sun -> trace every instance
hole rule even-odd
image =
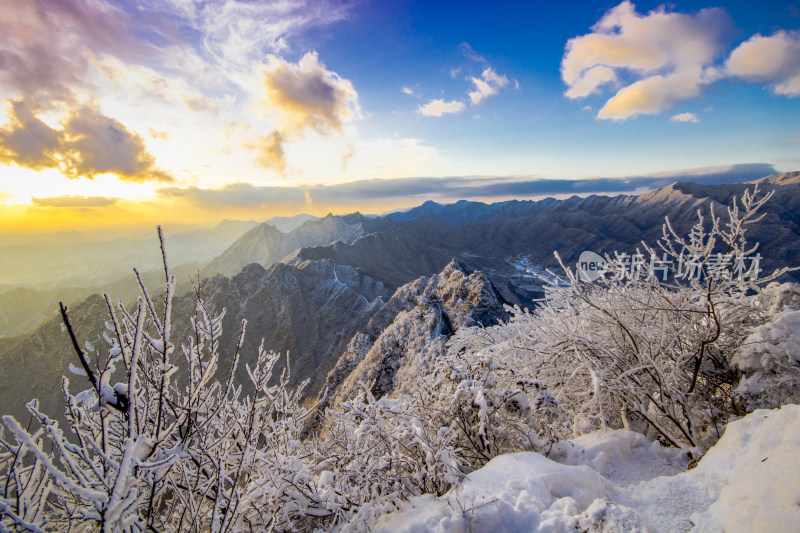
[[[6,205],[35,205],[37,200],[61,197],[101,197],[119,200],[140,201],[154,198],[155,188],[152,184],[125,182],[111,174],[103,174],[92,179],[86,178],[68,178],[55,169],[47,169],[40,171],[14,167],[3,167],[3,179],[0,185],[0,202]]]

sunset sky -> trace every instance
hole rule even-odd
[[[22,233],[129,224],[180,223],[210,225],[223,217],[262,220],[279,214],[361,211],[374,213],[427,200],[492,199],[588,191],[587,178],[642,178],[618,182],[594,181],[598,193],[653,184],[647,179],[675,176],[727,176],[750,179],[774,172],[800,169],[800,2],[601,2],[270,1],[116,0],[0,0],[0,233]],[[556,179],[581,180],[561,185]]]

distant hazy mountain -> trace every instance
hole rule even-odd
[[[40,291],[23,287],[19,287],[0,293],[0,337],[9,337],[21,334],[29,331],[54,314],[58,306],[59,299],[70,303],[84,299],[94,292],[78,288],[63,288],[52,291]]]
[[[39,398],[41,407],[48,413],[58,417],[63,414],[65,404],[61,389],[61,378],[66,375],[74,385],[71,390],[79,391],[89,387],[87,378],[69,374],[68,364],[79,364],[67,333],[63,331],[60,318],[54,316],[26,335],[0,340],[0,411],[16,416],[21,422],[27,422],[29,416],[23,405],[34,398]],[[102,333],[108,313],[105,301],[98,295],[93,295],[71,307],[70,317],[75,329],[81,336],[81,342],[86,341],[96,342]]]
[[[203,272],[207,274],[219,273],[229,276],[236,274],[245,266],[252,263],[268,266],[279,261],[288,254],[299,248],[340,241],[350,243],[375,227],[376,221],[357,213],[343,216],[329,215],[321,219],[307,221],[287,233],[268,223],[261,224],[251,229],[205,267]]]
[[[307,214],[301,214],[288,217],[274,217],[264,221],[265,223],[275,227],[281,231],[287,233],[293,230],[307,221],[318,220],[319,217]]]
[[[112,222],[110,226],[105,226],[94,229],[56,231],[47,233],[34,233],[30,234],[18,233],[0,233],[0,248],[15,245],[64,245],[106,242],[115,238],[134,241],[150,239],[154,234],[155,228],[151,225],[116,225]],[[162,226],[165,235],[173,235],[201,229],[203,226],[183,224],[169,224]]]
[[[156,237],[144,240],[122,240],[69,244],[19,245],[0,248],[0,278],[8,282],[4,290],[0,290],[0,337],[8,337],[25,333],[55,313],[59,301],[74,302],[100,292],[106,292],[125,299],[136,296],[138,289],[131,272],[135,266],[146,279],[163,277],[160,250]],[[165,237],[171,264],[180,282],[188,286],[190,273],[196,278],[201,265],[220,253],[245,232],[258,223],[251,221],[236,221],[224,220],[212,229],[194,230]]]
[[[127,302],[135,300],[141,291],[131,269],[126,274],[113,281],[100,283],[96,286],[82,287],[58,287],[41,290],[30,289],[25,287],[17,287],[0,292],[0,338],[7,338],[25,334],[46,320],[58,315],[58,303],[62,301],[66,304],[76,303],[90,296],[104,292],[114,296],[114,301],[120,298]],[[178,282],[178,292],[185,292],[191,289],[194,280],[198,279],[199,266],[189,264],[171,268]],[[163,267],[161,270],[139,271],[143,281],[147,287],[157,287],[164,281]]]
[[[23,245],[0,247],[0,284],[27,286],[38,290],[56,287],[97,287],[104,283],[111,282],[128,273],[134,265],[141,271],[159,269],[162,261],[154,227],[151,238],[141,240],[119,239],[97,242],[65,244]],[[245,232],[258,223],[251,221],[233,221],[225,220],[213,228],[196,230],[166,236],[172,265],[177,266],[187,264],[201,265],[220,253]]]
[[[425,214],[431,214],[452,224],[459,225],[497,216],[498,212],[502,211],[507,215],[511,215],[515,207],[524,206],[523,202],[504,202],[492,204],[487,204],[475,201],[462,200],[451,204],[440,204],[433,201],[428,201],[412,209],[388,214],[387,218],[400,222],[413,220]]]

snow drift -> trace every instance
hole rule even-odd
[[[776,410],[760,410],[729,424],[723,437],[703,458],[694,469],[677,473],[685,467],[687,457],[678,450],[664,448],[636,433],[621,430],[598,432],[560,443],[550,459],[532,451],[499,456],[468,476],[461,486],[438,498],[428,495],[411,499],[401,510],[386,516],[376,524],[373,531],[438,532],[487,532],[500,533],[590,531],[701,531],[705,532],[794,531],[800,520],[800,406],[789,405]]]

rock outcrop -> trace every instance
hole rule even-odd
[[[357,393],[363,383],[377,397],[405,390],[417,376],[430,372],[432,364],[443,352],[444,341],[460,328],[489,326],[508,318],[501,299],[489,279],[481,272],[470,273],[458,260],[453,260],[440,273],[430,277],[423,277],[400,287],[382,309],[376,312],[364,328],[353,337],[332,371],[328,374],[326,387],[320,397],[321,403],[335,405]]]

